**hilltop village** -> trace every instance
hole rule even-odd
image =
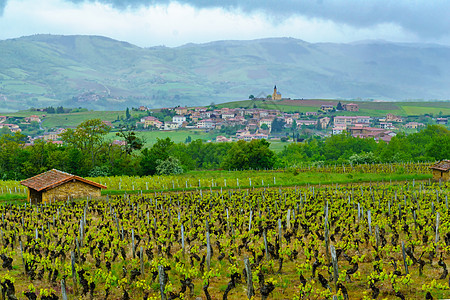
[[[173,107],[157,109],[151,109],[145,106],[132,109],[132,115],[127,108],[125,116],[113,121],[104,120],[103,122],[112,128],[119,128],[125,125],[130,125],[138,131],[168,131],[185,130],[213,132],[215,137],[211,142],[222,142],[242,140],[265,139],[287,141],[300,141],[307,137],[316,135],[324,137],[343,133],[347,133],[355,137],[366,138],[373,138],[377,141],[382,140],[387,143],[400,131],[415,132],[422,127],[431,124],[448,125],[448,116],[433,117],[424,115],[421,119],[414,116],[400,116],[389,113],[381,117],[359,114],[359,104],[324,101],[284,99],[275,85],[273,94],[263,99],[250,96],[254,104],[247,108],[243,107],[234,108],[224,107],[219,108],[214,105],[203,107]],[[66,113],[68,109],[58,108],[37,109],[34,115],[23,118],[0,116],[0,132],[22,132],[28,135],[29,145],[39,138],[54,143],[62,143],[59,139],[59,134],[64,132],[65,128],[42,128],[42,122],[49,115],[55,113]],[[296,111],[294,104],[291,112],[285,112],[277,108],[277,103],[283,100],[293,104],[308,101],[316,110],[302,112]],[[266,104],[267,108],[257,107],[257,102]],[[34,128],[37,134],[28,134],[30,128]],[[118,145],[124,141],[115,140]]]

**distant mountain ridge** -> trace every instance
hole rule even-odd
[[[0,41],[0,111],[46,106],[85,107],[96,109],[122,109],[126,107],[145,105],[152,107],[160,107],[180,105],[202,105],[244,99],[251,95],[269,95],[275,83],[284,97],[299,98],[322,98],[403,100],[407,99],[440,100],[450,100],[450,47],[431,44],[409,44],[378,41],[367,41],[348,44],[322,43],[311,43],[291,38],[273,38],[244,41],[220,41],[201,44],[188,44],[174,48],[162,47],[141,48],[131,44],[99,36],[77,36],[36,35]]]

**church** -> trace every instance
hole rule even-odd
[[[276,84],[274,87],[274,91],[272,95],[272,100],[281,100],[282,98],[281,92],[280,94],[277,90]]]

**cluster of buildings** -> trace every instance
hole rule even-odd
[[[21,129],[19,125],[17,124],[13,124],[7,123],[8,116],[0,116],[0,128],[7,127],[12,133],[21,132]],[[21,124],[26,125],[28,125],[32,123],[30,122],[35,122],[40,123],[41,121],[40,117],[36,115],[31,115],[33,116],[23,118]]]
[[[326,112],[336,109],[331,105],[321,105],[319,110],[303,113],[286,113],[273,109],[249,108],[225,108],[210,110],[204,107],[189,108],[185,107],[165,108],[175,113],[171,121],[163,122],[152,116],[143,117],[137,124],[145,128],[153,128],[161,130],[175,130],[181,128],[211,130],[229,126],[238,126],[242,129],[236,131],[235,137],[218,136],[216,141],[220,141],[266,139],[272,134],[272,128],[275,119],[281,122],[286,129],[296,125],[298,129],[305,128],[321,129],[332,128],[332,134],[339,134],[346,132],[356,137],[365,138],[372,138],[389,142],[399,128],[416,129],[426,125],[418,122],[409,122],[405,123],[402,117],[391,114],[379,119],[368,116],[338,116],[330,117]],[[342,104],[344,110],[354,112],[360,110],[357,104]],[[447,118],[437,118],[436,123],[441,124],[447,124]]]

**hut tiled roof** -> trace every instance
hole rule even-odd
[[[25,186],[33,189],[37,191],[41,191],[50,189],[72,180],[77,180],[93,186],[100,187],[98,188],[106,189],[106,186],[100,184],[83,178],[81,177],[64,172],[54,169],[53,169],[43,173],[35,176],[25,180],[21,181],[21,184]]]
[[[443,160],[439,162],[438,162],[429,168],[445,172],[450,170],[450,160]]]

